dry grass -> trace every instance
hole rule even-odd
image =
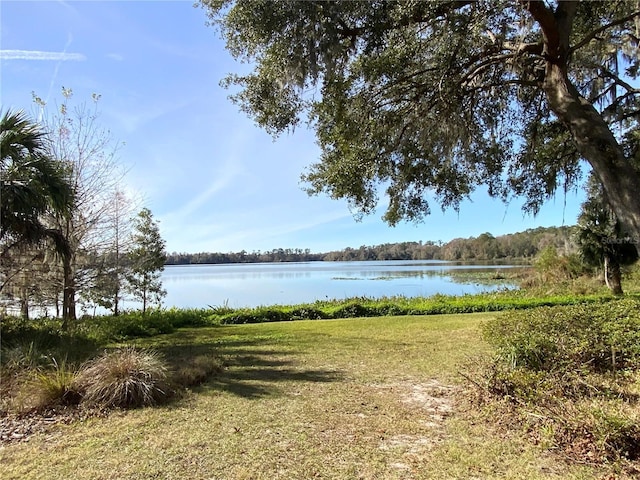
[[[141,341],[139,346],[155,348],[175,370],[189,358],[224,358],[225,369],[172,405],[114,413],[107,417],[56,426],[22,443],[7,444],[0,451],[0,474],[3,479],[153,479],[366,479],[599,479],[612,472],[585,465],[569,466],[518,435],[511,435],[463,407],[458,365],[486,349],[477,326],[493,314],[421,317],[398,317],[244,325],[180,331],[174,334]]]
[[[12,368],[3,368],[1,374],[2,382],[2,400],[0,404],[0,411],[24,413],[43,410],[50,407],[77,404],[80,400],[80,396],[75,387],[76,370],[64,360],[59,361],[52,357],[49,361],[49,365],[22,365]]]
[[[126,347],[113,351],[109,351],[85,364],[76,378],[76,383],[78,391],[82,392],[83,401],[92,404],[105,407],[120,407],[127,408],[153,405],[161,398],[167,396],[167,368],[163,360],[157,352],[149,350],[141,350],[130,347]]]

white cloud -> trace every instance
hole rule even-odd
[[[124,60],[124,56],[120,54],[116,53],[110,53],[106,56],[110,59],[120,62]]]
[[[82,61],[86,60],[86,56],[78,53],[53,52],[26,50],[0,50],[0,59],[7,60],[29,60],[52,61]]]

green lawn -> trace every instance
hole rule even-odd
[[[4,479],[314,479],[543,479],[598,479],[604,474],[587,466],[570,466],[516,435],[508,436],[463,406],[460,367],[488,349],[480,338],[479,325],[495,313],[478,314],[305,321],[226,326],[181,330],[171,334],[136,341],[137,345],[155,347],[176,367],[192,356],[220,356],[227,366],[222,373],[176,402],[165,406],[112,413],[106,418],[95,418],[66,425],[56,425],[24,442],[0,446],[0,477]]]

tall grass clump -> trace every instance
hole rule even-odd
[[[51,360],[51,368],[43,370],[36,371],[32,382],[29,382],[31,386],[31,391],[36,397],[36,401],[35,408],[44,408],[57,405],[74,405],[80,402],[80,395],[76,387],[76,370],[65,360],[57,361],[54,357]]]
[[[77,387],[82,393],[84,402],[104,407],[132,408],[152,405],[168,395],[167,380],[167,368],[163,360],[158,353],[148,350],[139,350],[132,347],[126,347],[114,351],[106,352],[100,356],[91,360],[84,365],[77,377]]]
[[[578,461],[601,462],[638,460],[640,456],[640,300],[628,298],[604,303],[536,308],[524,311],[507,312],[486,323],[483,328],[485,338],[494,348],[495,355],[480,371],[473,382],[479,389],[479,399],[489,407],[506,408],[509,413],[537,442]]]
[[[5,380],[7,375],[11,375],[23,370],[35,369],[46,364],[49,358],[37,341],[24,339],[8,345],[4,344],[0,350],[0,357],[2,368],[2,373]]]
[[[59,361],[54,357],[50,357],[47,364],[42,363],[34,364],[20,364],[16,366],[3,368],[2,389],[2,401],[1,406],[3,411],[21,412],[38,411],[58,406],[77,405],[81,399],[75,384],[76,374],[75,368],[65,360]]]

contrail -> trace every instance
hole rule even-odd
[[[0,50],[0,60],[17,60],[40,61],[53,61],[57,62],[54,69],[45,101],[47,103],[51,95],[61,64],[66,61],[82,61],[86,60],[86,56],[79,53],[66,53],[74,38],[69,33],[66,43],[62,52],[55,52],[31,50]],[[42,121],[43,110],[41,105],[38,121]]]
[[[85,55],[77,53],[54,52],[23,50],[0,50],[0,59],[5,60],[29,60],[52,61],[82,61],[86,60]]]
[[[57,78],[60,66],[65,59],[66,56],[71,55],[77,55],[75,54],[68,54],[67,51],[68,47],[71,45],[73,38],[71,34],[72,33],[68,33],[67,41],[62,52],[60,52],[61,58],[58,59],[58,63],[56,64],[52,78],[50,83],[49,90],[47,94],[46,100],[47,104],[53,90],[54,84]]]

